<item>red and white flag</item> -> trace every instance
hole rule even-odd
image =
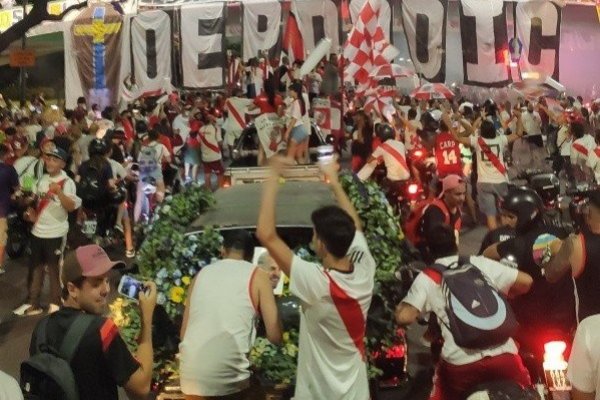
[[[296,60],[304,60],[304,44],[295,14],[292,9],[288,17],[283,38],[283,49],[287,54],[290,62],[294,62]]]

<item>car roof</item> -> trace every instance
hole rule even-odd
[[[220,230],[243,228],[244,229],[255,228],[258,219],[263,183],[258,183],[236,185],[228,188],[222,188],[215,192],[216,204],[201,215],[188,227],[187,233],[201,232],[205,227],[213,226]],[[300,181],[288,181],[281,185],[278,195],[276,207],[276,227],[301,227],[312,228],[311,213],[316,209],[323,206],[336,204],[333,194],[328,184],[322,182]]]

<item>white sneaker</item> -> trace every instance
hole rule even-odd
[[[4,267],[0,267],[0,275],[2,275],[6,273],[6,271]]]
[[[136,252],[133,248],[132,250],[127,250],[126,253],[126,257],[129,258],[134,258],[136,254]]]
[[[60,309],[60,307],[58,305],[50,303],[52,304],[49,305],[48,314],[52,314]]]
[[[15,309],[13,311],[14,314],[20,316],[24,315],[25,311],[29,309],[31,306],[32,305],[26,303],[21,305]]]

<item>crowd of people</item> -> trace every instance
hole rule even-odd
[[[575,400],[596,398],[600,354],[593,342],[600,312],[597,293],[600,271],[594,261],[600,229],[600,191],[591,191],[582,232],[569,236],[565,229],[546,223],[543,201],[534,189],[509,185],[518,172],[534,169],[556,172],[567,185],[600,180],[600,103],[585,104],[581,98],[561,97],[561,112],[543,98],[499,105],[490,100],[480,105],[461,99],[420,101],[409,97],[396,97],[392,114],[363,108],[363,98],[347,90],[340,95],[336,59],[324,61],[305,78],[298,75],[300,64],[284,61],[274,69],[261,59],[251,60],[246,68],[230,54],[227,94],[173,93],[159,100],[142,99],[118,111],[110,106],[102,110],[80,98],[74,110],[61,110],[37,96],[28,109],[6,108],[2,113],[0,157],[0,274],[4,272],[4,252],[8,234],[7,214],[16,206],[31,234],[27,301],[14,312],[26,316],[43,314],[41,296],[45,273],[50,277],[49,314],[35,329],[31,343],[32,355],[40,350],[40,334],[52,348],[60,348],[74,323],[84,314],[96,316],[87,326],[70,363],[81,399],[117,399],[117,386],[123,386],[131,398],[145,398],[149,392],[153,366],[152,321],[157,296],[155,284],[147,282],[140,297],[141,329],[137,354],[131,355],[113,322],[103,316],[110,288],[109,272],[116,265],[97,244],[75,245],[67,240],[69,231],[81,229],[92,214],[98,217],[96,232],[123,230],[125,258],[135,258],[134,228],[146,213],[144,182],[156,188],[152,202],[160,203],[180,180],[188,184],[199,179],[211,190],[223,185],[226,161],[248,120],[265,116],[277,120],[267,141],[261,144],[257,163],[270,166],[270,176],[265,183],[255,236],[268,251],[253,265],[253,237],[247,231],[232,231],[224,236],[222,259],[202,269],[191,283],[181,329],[180,362],[181,387],[187,399],[243,399],[248,393],[251,373],[248,355],[254,339],[256,316],[262,319],[267,339],[279,344],[283,333],[273,292],[282,273],[290,278],[290,290],[302,303],[296,399],[369,399],[365,341],[366,319],[373,294],[376,265],[362,230],[362,222],[339,182],[337,161],[320,165],[339,205],[316,209],[311,216],[314,232],[311,247],[319,261],[309,263],[297,257],[277,233],[275,211],[280,177],[285,169],[308,162],[308,140],[314,99],[322,97],[344,102],[343,133],[333,141],[339,154],[350,153],[349,167],[361,180],[378,179],[390,199],[409,183],[421,185],[424,195],[408,214],[400,217],[406,237],[428,266],[417,277],[394,314],[397,324],[404,327],[428,315],[431,341],[440,343],[431,399],[463,399],[482,382],[507,379],[524,386],[531,385],[530,375],[520,356],[521,350],[540,351],[537,333],[559,331],[569,338],[578,326],[568,372]],[[467,266],[488,283],[492,291],[505,295],[520,327],[495,342],[474,350],[457,340],[446,298],[445,270]],[[458,249],[464,227],[482,223],[489,229],[478,256],[459,258]],[[499,261],[512,258],[517,269]]]

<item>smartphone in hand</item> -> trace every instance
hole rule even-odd
[[[144,286],[142,282],[128,275],[124,275],[120,281],[117,289],[118,293],[135,301],[138,301],[140,292],[144,291]]]

